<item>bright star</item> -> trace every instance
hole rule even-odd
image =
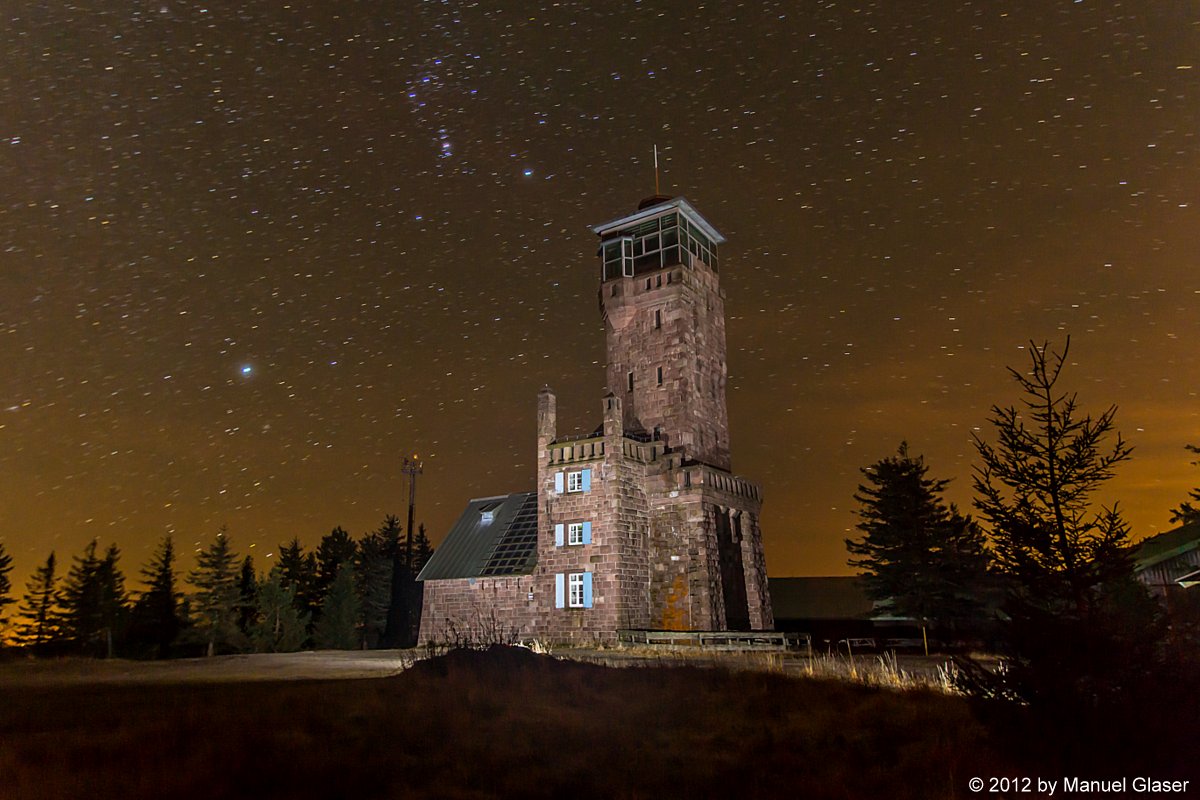
[[[253,370],[252,365],[243,365],[240,370],[242,375],[245,376],[252,374]]]

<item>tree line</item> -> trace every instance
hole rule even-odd
[[[25,596],[18,605],[11,592],[12,559],[0,542],[0,632],[9,631],[11,640],[35,653],[152,658],[244,652],[287,652],[309,647],[321,649],[363,649],[409,647],[417,642],[423,593],[415,577],[434,552],[422,524],[412,536],[405,536],[398,517],[389,514],[378,528],[356,540],[339,525],[323,537],[314,549],[306,551],[297,537],[281,547],[270,570],[258,571],[251,555],[238,556],[224,526],[197,554],[195,567],[183,577],[179,572],[173,537],[164,537],[140,572],[145,587],[136,594],[128,592],[116,543],[101,551],[94,539],[72,563],[64,576],[54,551],[27,582]]]
[[[859,567],[870,597],[948,640],[986,640],[999,665],[968,657],[958,657],[959,687],[999,717],[1034,719],[1037,741],[1085,741],[1160,724],[1172,714],[1168,688],[1194,684],[1200,655],[1200,603],[1185,594],[1168,609],[1156,602],[1134,575],[1134,545],[1119,506],[1098,504],[1096,495],[1133,451],[1115,428],[1115,405],[1095,416],[1082,412],[1076,395],[1059,387],[1070,340],[1059,354],[1031,342],[1028,370],[1009,369],[1023,396],[1019,405],[992,407],[989,421],[993,436],[973,435],[979,461],[972,476],[977,520],[942,499],[948,481],[930,478],[923,458],[909,454],[907,446],[862,470],[866,480],[857,491],[860,538],[846,540],[851,565]],[[1173,524],[1200,523],[1199,488],[1170,513]]]

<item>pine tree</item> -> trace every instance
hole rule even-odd
[[[1181,503],[1179,507],[1172,509],[1170,522],[1184,525],[1200,521],[1200,505],[1193,505],[1193,502],[1200,504],[1200,488],[1190,490],[1188,500]],[[1200,446],[1189,445],[1185,447],[1192,453],[1200,454]],[[1192,466],[1200,466],[1200,461],[1194,461]]]
[[[197,628],[206,646],[206,654],[211,657],[220,650],[240,649],[244,639],[237,625],[239,602],[237,558],[232,550],[226,531],[223,526],[218,532],[213,543],[197,555],[197,567],[189,573],[189,581],[196,589],[193,598],[193,610],[197,617]]]
[[[17,633],[19,641],[35,648],[41,648],[58,638],[58,631],[56,558],[53,550],[49,555],[45,564],[37,569],[27,583],[24,602],[18,607],[18,615],[22,622],[18,624]]]
[[[138,599],[133,610],[132,638],[139,644],[152,648],[155,656],[161,658],[167,655],[170,647],[183,627],[179,606],[181,597],[176,584],[175,555],[172,537],[168,535],[164,537],[148,565],[140,571],[147,586]]]
[[[238,583],[239,594],[238,627],[244,634],[248,634],[256,618],[257,590],[257,580],[252,557],[248,554],[242,561]]]
[[[423,523],[418,526],[418,531],[414,541],[414,551],[412,568],[414,575],[418,575],[432,555],[433,549],[430,541],[427,536],[424,524]]]
[[[314,553],[305,553],[297,537],[288,544],[280,547],[280,556],[277,563],[281,571],[280,578],[283,585],[292,591],[297,609],[307,614],[311,618],[314,604],[316,573],[316,559]]]
[[[118,567],[119,551],[115,544],[109,547],[102,559],[96,555],[97,541],[93,540],[85,549],[83,556],[77,557],[64,582],[58,598],[60,613],[58,623],[64,637],[78,650],[95,653],[104,652],[109,657],[113,657],[116,642],[123,630],[127,610],[123,576]]]
[[[359,544],[355,567],[356,591],[361,612],[360,628],[363,648],[379,646],[386,624],[391,598],[393,555],[399,541],[399,523],[397,517],[389,516],[380,528],[363,536]]]
[[[314,596],[323,605],[333,583],[344,564],[352,564],[357,554],[357,544],[343,528],[337,526],[319,542],[315,555],[317,564]]]
[[[320,649],[339,649],[343,650],[356,649],[360,643],[357,624],[361,611],[355,591],[353,566],[347,562],[340,569],[329,590],[322,605],[320,617],[314,627],[314,638],[315,646]]]
[[[398,519],[389,514],[384,523],[384,529],[390,537],[395,532],[396,540],[391,548],[392,562],[390,594],[385,626],[380,643],[383,648],[405,647],[406,643],[409,614],[410,583],[412,582],[411,565],[407,559],[408,551],[404,543],[399,540],[402,530]]]
[[[284,582],[281,566],[277,564],[264,579],[258,583],[256,611],[256,620],[251,627],[250,638],[256,652],[293,652],[299,649],[307,637],[308,616],[297,610],[293,588]]]
[[[11,596],[11,581],[9,575],[12,570],[12,557],[6,552],[3,542],[0,542],[0,646],[3,646],[4,635],[8,622],[6,607],[15,601]]]
[[[855,556],[849,563],[863,570],[869,596],[875,601],[890,602],[895,613],[918,620],[924,630],[928,625],[948,631],[959,630],[981,612],[980,598],[986,582],[987,555],[983,534],[974,522],[941,498],[949,481],[929,479],[923,457],[910,458],[906,443],[901,444],[897,456],[886,458],[863,470],[868,482],[853,496],[861,505],[858,528],[864,535],[858,540],[845,540],[848,551]]]
[[[1059,355],[1031,344],[1031,370],[1027,373],[1009,370],[1023,390],[1023,407],[993,407],[990,420],[998,436],[996,445],[974,438],[983,465],[975,468],[976,505],[990,529],[996,565],[1006,584],[1005,619],[1000,627],[1005,670],[990,672],[968,662],[965,684],[978,697],[1015,701],[1040,716],[1042,730],[1065,736],[1067,730],[1117,730],[1123,714],[1126,723],[1137,718],[1136,699],[1157,666],[1158,644],[1164,631],[1154,603],[1133,577],[1129,529],[1116,506],[1094,508],[1092,499],[1132,450],[1114,430],[1115,406],[1096,417],[1081,414],[1076,397],[1057,388],[1071,342]]]
[[[109,546],[101,563],[98,574],[98,584],[100,595],[101,619],[105,641],[107,657],[113,658],[117,644],[124,641],[129,622],[130,611],[124,576],[118,565],[120,550],[114,542]]]

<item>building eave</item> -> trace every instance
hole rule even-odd
[[[709,223],[690,203],[686,198],[680,196],[659,204],[642,209],[634,213],[590,228],[593,232],[602,237],[612,231],[638,224],[639,222],[653,218],[674,209],[686,214],[691,221],[695,224],[716,244],[726,243],[726,238]]]

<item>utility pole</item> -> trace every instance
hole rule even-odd
[[[412,626],[413,585],[415,576],[412,572],[413,529],[415,518],[415,498],[416,476],[422,473],[422,463],[415,453],[411,458],[404,457],[401,473],[409,476],[409,490],[408,523],[403,550],[397,545],[393,553],[393,564],[390,601],[383,638],[384,646],[391,648],[407,645]]]
[[[412,563],[413,530],[415,517],[415,502],[416,476],[422,473],[422,463],[416,453],[411,458],[405,457],[401,472],[409,476],[409,497],[405,552],[406,563],[411,569]]]

